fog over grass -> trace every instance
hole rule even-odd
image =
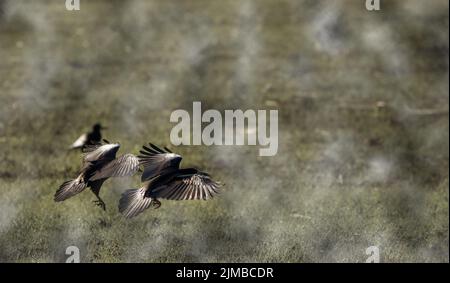
[[[67,246],[79,246],[82,262],[365,262],[368,246],[378,246],[382,262],[444,262],[449,260],[448,201],[449,120],[448,115],[448,0],[382,1],[382,12],[367,12],[362,1],[297,1],[283,0],[205,1],[102,0],[83,1],[80,12],[67,12],[62,1],[0,0],[0,212],[0,262],[65,262]],[[107,126],[103,137],[122,144],[119,154],[137,153],[143,144],[150,142],[169,147],[183,156],[182,167],[194,166],[207,172],[226,185],[220,196],[210,201],[175,202],[163,200],[159,210],[150,209],[138,217],[127,221],[118,212],[119,195],[127,189],[141,187],[140,176],[108,180],[100,193],[107,206],[106,213],[93,204],[94,194],[86,191],[62,203],[53,203],[53,194],[62,182],[75,177],[81,165],[80,152],[66,151],[69,145],[97,121]],[[171,146],[169,136],[173,125],[169,121],[171,111],[184,108],[191,113],[193,101],[202,101],[202,110],[249,109],[278,109],[279,127],[278,153],[273,157],[259,157],[259,146]]]

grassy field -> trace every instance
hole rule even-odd
[[[367,246],[379,246],[381,262],[449,262],[449,161],[448,0],[382,1],[382,11],[368,13],[362,1],[284,1],[267,0],[221,1],[81,0],[81,11],[66,12],[63,1],[0,0],[0,262],[65,262],[65,248],[73,245],[80,247],[82,262],[365,262]],[[74,177],[81,164],[80,153],[67,151],[68,146],[84,131],[97,121],[107,126],[104,137],[121,143],[120,153],[135,153],[147,142],[165,145],[184,156],[182,166],[196,166],[226,184],[220,197],[208,202],[199,201],[185,202],[162,201],[162,206],[128,221],[120,215],[117,206],[122,191],[140,186],[139,177],[107,180],[101,194],[107,205],[106,213],[93,204],[94,195],[88,191],[62,203],[55,203],[52,196],[62,182]],[[170,146],[169,134],[173,126],[168,119],[174,109],[192,110],[192,101],[201,101],[204,109],[279,109],[279,150],[275,157],[260,157],[256,146]]]

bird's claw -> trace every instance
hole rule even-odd
[[[161,202],[155,199],[153,201],[152,199],[151,205],[152,205],[154,209],[158,209],[161,205]]]
[[[93,203],[98,206],[100,206],[105,212],[106,210],[106,205],[103,201],[99,200],[94,200]]]

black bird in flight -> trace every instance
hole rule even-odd
[[[54,198],[55,202],[61,202],[81,192],[88,186],[98,199],[94,202],[105,210],[106,206],[103,200],[100,198],[99,193],[102,185],[104,181],[111,177],[121,177],[134,175],[139,169],[139,160],[134,154],[125,154],[116,158],[116,154],[120,147],[119,143],[110,143],[105,140],[105,144],[88,145],[82,150],[86,153],[83,158],[83,165],[77,178],[76,179],[64,182],[56,192]]]
[[[92,131],[87,133],[82,134],[70,147],[70,149],[83,149],[85,146],[98,144],[101,143],[102,137],[101,132],[99,132],[103,129],[107,129],[104,127],[99,123],[97,123],[92,127]]]
[[[221,184],[211,179],[210,175],[193,168],[180,169],[179,166],[182,159],[180,155],[173,153],[166,148],[163,150],[150,143],[150,147],[144,146],[140,153],[139,157],[140,164],[144,166],[144,170],[141,179],[144,184],[140,189],[131,189],[123,193],[119,203],[119,211],[127,218],[133,217],[150,207],[159,208],[161,204],[158,199],[179,200],[190,200],[201,199],[206,200],[211,198],[218,194]]]

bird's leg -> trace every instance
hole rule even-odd
[[[100,179],[102,180],[97,180],[91,183],[90,184],[91,191],[92,191],[97,198],[97,200],[93,201],[96,205],[101,207],[105,212],[106,210],[106,205],[102,199],[100,198],[99,194],[101,187],[101,186],[105,179]]]
[[[152,199],[151,203],[151,207],[152,205],[154,209],[158,209],[161,205],[161,202],[160,201],[156,199]]]
[[[94,203],[98,206],[100,206],[105,212],[106,210],[106,205],[104,201],[100,198],[99,194],[99,190],[92,190],[92,191],[97,198],[97,200],[94,200],[93,203]]]
[[[97,195],[95,196],[99,199],[97,200],[92,201],[96,204],[96,205],[101,207],[105,212],[106,210],[106,205],[103,200],[98,196],[100,195]]]

